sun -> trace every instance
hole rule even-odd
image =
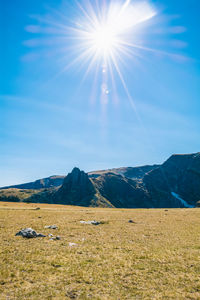
[[[56,78],[71,69],[75,72],[81,74],[78,84],[81,88],[86,79],[90,86],[91,93],[90,102],[94,104],[96,97],[103,107],[102,111],[104,114],[106,105],[112,102],[118,105],[121,93],[128,99],[133,109],[136,111],[135,104],[127,83],[132,74],[136,74],[138,66],[145,69],[151,55],[162,57],[166,56],[174,60],[187,59],[186,57],[173,52],[169,52],[165,45],[169,38],[169,33],[180,33],[184,30],[181,26],[169,28],[166,22],[166,18],[163,19],[159,9],[153,0],[76,0],[72,1],[62,0],[63,4],[61,10],[53,10],[54,14],[49,13],[44,18],[36,16],[39,26],[31,25],[27,27],[27,31],[40,34],[42,36],[48,34],[51,40],[43,39],[42,44],[55,47],[55,51],[49,52],[48,57],[55,54],[58,58],[60,70],[55,76]],[[36,46],[40,44],[39,39],[27,41],[27,45]],[[162,33],[165,34],[167,39],[160,38]]]
[[[77,1],[80,14],[79,20],[75,21],[75,26],[68,28],[71,33],[71,37],[74,44],[74,50],[78,49],[77,55],[74,63],[80,63],[80,65],[87,65],[84,74],[83,81],[91,70],[94,72],[94,80],[99,76],[96,74],[102,74],[101,95],[102,103],[106,103],[110,90],[115,90],[115,76],[118,76],[132,106],[133,101],[127,88],[120,66],[123,62],[138,54],[139,50],[141,53],[141,46],[137,44],[137,36],[141,27],[155,16],[157,13],[153,6],[150,4],[150,0],[125,0],[108,0],[102,1],[98,0],[94,1],[89,0]]]
[[[119,55],[122,57],[128,52],[128,48],[135,46],[131,44],[134,39],[134,32],[139,24],[146,22],[156,15],[155,9],[150,5],[148,1],[135,1],[133,5],[130,0],[124,1],[117,0],[117,1],[106,1],[101,6],[97,7],[88,1],[85,6],[78,5],[83,16],[78,24],[78,27],[73,32],[80,43],[82,50],[81,58],[91,57],[93,62],[97,61],[100,58],[105,61],[106,60],[112,61],[112,65],[116,60],[116,56]]]
[[[106,56],[110,54],[115,47],[117,47],[118,43],[117,36],[116,32],[109,26],[107,24],[103,24],[94,30],[91,35],[91,44],[94,49],[94,51],[98,52],[99,54],[103,54],[103,56]]]
[[[97,90],[96,85],[100,78],[99,90],[102,95],[107,97],[111,95],[117,94],[116,83],[116,79],[120,81],[130,101],[132,100],[127,88],[123,73],[123,67],[129,61],[142,56],[142,51],[147,50],[152,51],[142,45],[142,38],[138,39],[139,32],[146,30],[151,19],[153,19],[157,14],[155,7],[151,4],[151,0],[75,0],[74,10],[69,15],[67,19],[65,14],[56,11],[56,16],[62,17],[60,21],[52,19],[48,17],[45,22],[53,27],[47,27],[49,33],[56,31],[56,42],[61,41],[62,46],[60,50],[62,54],[61,61],[63,60],[63,67],[59,75],[72,67],[77,70],[85,72],[80,83],[82,84],[90,72],[94,81],[92,89]],[[101,102],[106,104],[106,101]]]

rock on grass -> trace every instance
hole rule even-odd
[[[46,237],[46,236],[40,233],[38,233],[34,230],[31,228],[26,228],[19,231],[19,232],[14,235],[17,236],[22,236],[24,238],[31,238],[42,237]]]

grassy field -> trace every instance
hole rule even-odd
[[[105,209],[74,207],[54,205],[13,203],[0,202],[0,299],[40,299],[115,299],[200,299],[200,209],[172,209],[168,210],[160,209],[139,210]],[[31,227],[41,233],[59,235],[62,240],[51,240],[47,237],[43,238],[25,239],[14,234],[24,227]],[[94,220],[105,221],[99,226],[81,224],[79,220]],[[44,226],[55,224],[59,227],[57,230],[45,229]],[[73,247],[68,246],[70,242],[78,244]],[[128,223],[130,218],[136,223]]]

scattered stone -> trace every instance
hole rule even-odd
[[[60,236],[54,236],[51,234],[48,236],[51,237],[50,240],[60,240],[61,239]]]
[[[47,236],[39,233],[38,232],[37,237],[45,237]]]
[[[48,225],[50,226],[46,226],[43,228],[50,229],[57,229],[59,228],[55,225]]]
[[[40,210],[40,207],[36,207],[38,208],[35,208],[35,210]]]
[[[38,216],[38,218],[43,218],[40,216]]]
[[[169,209],[165,209],[166,213],[168,210]]]
[[[131,223],[136,223],[134,221],[130,219],[128,222]]]
[[[94,220],[92,221],[80,221],[81,224],[85,224],[94,225],[99,225],[102,223]]]
[[[54,265],[53,263],[53,267],[58,268],[63,267],[60,265]]]
[[[27,228],[20,230],[17,234],[16,232],[16,236],[21,236],[25,238],[32,238],[41,237],[45,237],[47,236],[40,233],[37,233],[36,231],[31,228]]]
[[[75,243],[69,242],[69,246],[72,247],[77,246],[77,244]]]
[[[78,294],[76,290],[71,290],[73,291],[68,291],[66,294],[67,297],[71,299],[77,299],[78,295]]]

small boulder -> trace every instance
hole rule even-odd
[[[37,233],[37,237],[45,237],[47,236],[40,233]]]
[[[59,228],[55,225],[48,225],[50,226],[46,226],[43,228],[48,229],[57,229]]]
[[[102,223],[94,220],[91,221],[80,221],[81,224],[85,224],[94,225],[99,225]]]
[[[61,239],[60,236],[56,236],[50,235],[49,234],[50,240],[60,240]]]
[[[38,233],[34,230],[31,228],[26,228],[19,231],[19,232],[14,235],[18,236],[22,236],[24,238],[31,238],[42,237],[46,237],[46,236],[40,233]]]
[[[77,246],[77,244],[75,243],[69,242],[69,246],[72,247]]]
[[[131,223],[136,223],[134,221],[130,219],[128,222]]]

